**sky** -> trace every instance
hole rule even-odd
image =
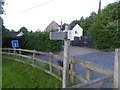
[[[24,26],[25,27],[29,30],[27,31],[34,31],[39,30],[44,31],[44,30],[53,20],[59,24],[61,23],[61,19],[63,23],[70,23],[74,20],[78,20],[83,16],[84,18],[90,15],[91,12],[94,11],[97,13],[99,5],[99,0],[5,0],[5,4],[6,3],[4,7],[5,13],[5,15],[2,15],[4,22],[4,24],[8,29],[17,31],[22,27]],[[118,0],[101,0],[101,7],[102,9],[106,7],[105,6]]]

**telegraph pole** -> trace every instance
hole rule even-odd
[[[99,0],[99,4],[98,13],[102,12],[101,11],[101,0]]]

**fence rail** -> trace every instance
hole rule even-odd
[[[107,69],[99,66],[95,66],[95,65],[89,62],[84,62],[76,60],[73,60],[73,63],[78,64],[83,67],[87,68],[88,70],[88,74],[90,70],[94,71],[107,75],[112,75],[113,74],[112,70]]]
[[[98,83],[98,86],[102,86],[100,84],[100,83],[104,83],[106,80],[110,81],[107,79],[112,79],[113,81],[113,71],[102,67],[97,66],[89,62],[84,62],[76,60],[74,57],[71,57],[70,60],[70,64],[69,62],[70,68],[69,72],[70,80],[71,81],[73,86],[72,87],[70,86],[71,88],[76,87],[90,87],[97,86],[96,84]],[[60,76],[56,75],[53,71],[54,71],[53,67],[59,70],[60,70],[60,71],[62,75],[63,68],[64,67],[60,66],[59,65],[54,63],[53,60],[55,57],[58,60],[63,61],[63,58],[50,52],[51,53],[42,52],[34,50],[19,49],[5,48],[1,48],[2,50],[2,54],[4,54],[8,55],[9,59],[12,55],[15,59],[16,55],[18,58],[16,59],[15,60],[19,62],[26,63],[25,60],[21,60],[21,58],[26,58],[31,59],[31,63],[29,65],[33,66],[34,67],[38,68],[49,74],[53,76],[59,80],[62,80],[62,76]],[[75,72],[75,65],[79,65],[85,68],[86,68],[86,74],[85,78],[79,75]],[[91,74],[89,74],[93,71],[104,74],[105,75],[106,75],[105,77],[98,79],[92,80],[91,82]],[[47,64],[49,67],[49,69],[45,69],[36,64],[36,62],[41,63]],[[47,57],[49,58],[48,61],[37,58],[36,59],[36,55],[48,56]],[[74,85],[74,82],[76,76],[81,82],[83,82],[82,84]],[[26,52],[30,54],[26,54],[22,52]]]
[[[113,82],[113,75],[109,76],[108,76],[97,79],[90,81],[89,81],[85,83],[80,84],[72,86],[71,88],[101,88],[104,84],[109,82]]]

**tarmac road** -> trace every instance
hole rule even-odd
[[[113,70],[114,68],[114,52],[105,52],[98,50],[85,47],[77,47],[71,46],[70,49],[71,49],[70,52],[71,50],[71,55],[75,57],[76,60],[81,61],[86,61],[94,64],[94,65],[102,67]],[[80,74],[80,75],[85,77],[86,73],[86,69],[82,67],[81,67],[78,65],[76,65],[75,68],[75,72],[79,74]],[[92,72],[91,76],[92,75],[91,79],[96,79],[101,77],[105,75],[103,75],[101,74],[96,72]],[[112,83],[107,83],[109,84],[104,85],[104,88],[110,88],[112,87]],[[63,52],[60,52],[59,55],[62,56],[63,56]]]
[[[104,52],[99,50],[83,47],[75,47],[71,46],[70,49],[71,49],[70,52],[71,50],[71,55],[75,57],[75,59],[77,59],[79,61],[87,61],[99,66],[100,66],[113,70],[114,66],[113,68],[114,64],[114,52]],[[61,52],[57,55],[63,56],[63,52]]]

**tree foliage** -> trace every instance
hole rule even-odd
[[[23,38],[21,41],[21,47],[24,48],[31,49],[34,50],[32,49],[39,50],[45,52],[52,52],[59,51],[61,48],[61,41],[53,41],[49,39],[49,32],[35,32],[37,33],[27,35],[21,38]]]
[[[3,6],[5,2],[2,0],[0,0],[0,14],[3,14],[4,12]]]
[[[83,30],[84,30],[83,33],[85,35],[87,35],[87,32],[92,24],[94,23],[96,14],[95,12],[91,12],[89,17],[83,18],[83,16],[79,19],[81,20],[73,20],[70,24],[71,28],[73,28],[76,24],[80,25]]]
[[[110,4],[105,7],[101,12],[102,13],[97,14],[95,18],[95,22],[92,24],[89,30],[93,35],[95,40],[96,46],[97,48],[101,49],[105,49],[109,50],[120,47],[120,37],[119,39],[120,33],[119,28],[120,28],[118,24],[118,23],[120,19],[118,15],[119,15],[118,9],[120,9],[120,2],[116,2],[111,4]]]
[[[38,31],[40,32],[37,31],[37,32],[29,34],[24,35],[21,37],[14,37],[8,36],[3,38],[3,40],[2,44],[3,48],[6,47],[12,48],[11,41],[14,40],[18,40],[19,42],[19,48],[28,49],[33,50],[37,50],[45,52],[55,52],[61,50],[61,41],[54,41],[49,39],[49,32],[42,32]]]
[[[23,34],[28,34],[29,32],[26,27],[21,27],[19,31],[25,33]]]

